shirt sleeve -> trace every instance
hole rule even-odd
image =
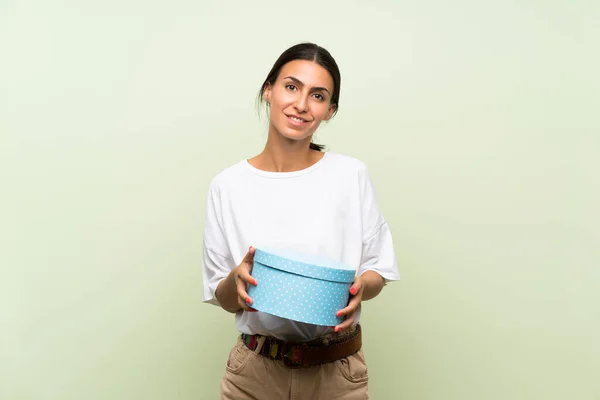
[[[222,209],[220,206],[220,198],[218,189],[213,181],[210,186],[206,204],[206,214],[204,226],[203,247],[203,302],[216,305],[220,305],[214,293],[220,282],[227,277],[231,270],[236,266],[230,254],[222,227]]]
[[[386,282],[397,280],[399,279],[399,272],[395,253],[393,240],[390,229],[379,207],[374,186],[366,167],[360,174],[363,238],[361,262],[357,274],[361,275],[368,271],[374,271],[383,277]]]

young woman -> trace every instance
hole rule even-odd
[[[236,326],[240,335],[229,356],[221,384],[221,399],[241,400],[324,399],[367,399],[368,375],[361,344],[360,303],[378,295],[387,281],[397,280],[399,276],[390,231],[378,206],[375,191],[365,163],[351,157],[324,151],[322,146],[312,143],[312,136],[322,122],[331,119],[338,110],[341,78],[337,64],[328,51],[312,43],[303,43],[287,49],[277,60],[260,89],[259,98],[268,108],[270,121],[267,141],[263,151],[255,157],[241,161],[219,173],[210,183],[204,234],[204,300],[235,314]],[[271,248],[286,249],[335,259],[357,268],[356,277],[350,289],[350,302],[337,314],[344,317],[343,323],[334,327],[311,325],[281,318],[254,310],[246,289],[248,285],[261,285],[251,275],[255,247],[264,246]]]

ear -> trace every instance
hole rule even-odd
[[[329,121],[332,117],[337,107],[337,105],[333,104],[335,105],[331,105],[327,113],[325,118],[324,119],[325,121]]]
[[[266,102],[270,104],[271,98],[271,85],[267,82],[264,87],[263,94],[263,98]]]

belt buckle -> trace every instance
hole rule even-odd
[[[302,358],[302,351],[306,346],[305,344],[293,343],[285,342],[282,347],[281,353],[282,361],[285,366],[289,368],[301,368],[304,364]]]

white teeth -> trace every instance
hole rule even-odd
[[[295,121],[302,122],[304,122],[304,120],[293,116],[289,117]]]

